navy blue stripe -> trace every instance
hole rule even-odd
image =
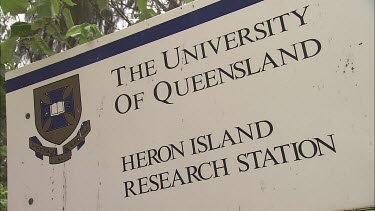
[[[115,41],[102,46],[83,53],[71,58],[66,59],[14,78],[6,81],[6,92],[9,93],[28,86],[77,69],[116,55],[141,46],[182,31],[193,27],[246,7],[262,1],[263,0],[222,0],[179,17],[173,19],[163,23]]]

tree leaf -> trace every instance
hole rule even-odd
[[[81,39],[80,37],[79,44],[83,44],[88,42],[89,40],[83,37]]]
[[[55,21],[52,21],[48,24],[50,25],[54,28],[56,40],[57,38],[60,41],[64,41],[65,39],[61,34],[62,29],[60,27]]]
[[[58,16],[59,12],[60,4],[59,0],[50,0],[51,4],[51,12],[53,17],[54,17]]]
[[[140,22],[142,21],[150,18],[157,15],[157,13],[152,9],[147,9],[143,11],[142,10],[138,17],[138,21],[136,22]]]
[[[0,64],[0,99],[0,118],[5,118],[6,116],[5,93],[5,65],[1,63]],[[2,151],[4,149],[0,149],[1,153],[0,152],[0,156],[3,156]],[[2,138],[1,134],[2,130],[0,128],[0,139]]]
[[[69,30],[73,25],[74,27],[74,23],[69,9],[65,8],[63,10],[63,14],[66,25]]]
[[[147,0],[137,0],[136,3],[136,5],[141,12],[146,11],[147,7]]]
[[[93,24],[84,23],[80,25],[76,25],[70,28],[67,32],[65,36],[65,38],[69,37],[73,37],[77,39],[79,39],[79,44],[82,44],[95,39],[101,37],[102,35],[97,25]]]
[[[109,0],[96,0],[96,2],[100,11],[100,12],[106,9],[108,9],[109,4]]]
[[[9,38],[0,44],[1,46],[1,63],[4,64],[13,61],[13,57],[16,47],[16,39],[18,38],[12,37],[10,38]]]
[[[101,37],[102,35],[102,34],[99,29],[97,25],[93,24],[90,26],[92,33],[93,31],[93,39],[96,39]]]
[[[44,40],[38,36],[34,36],[34,41],[37,47],[45,54],[49,56],[53,55],[54,54],[56,53],[50,48],[48,46]]]
[[[21,13],[26,13],[27,9],[27,8],[29,4],[27,0],[1,0],[1,7],[3,11],[4,14],[7,14],[8,12],[13,16],[14,16]]]
[[[46,29],[46,33],[50,35],[55,35],[56,33],[56,31],[54,27],[50,25],[47,25]]]
[[[155,16],[158,14],[152,9],[148,9],[146,10],[150,17],[150,18]]]
[[[5,94],[6,94],[5,91],[5,81],[4,83],[5,78],[2,76],[1,75],[0,82],[1,80],[0,97],[0,118],[5,118],[6,116],[6,111]],[[3,64],[1,64],[1,69],[5,69],[5,65]],[[0,133],[0,138],[2,138],[1,135]]]
[[[69,6],[73,6],[77,5],[77,4],[70,0],[63,0],[63,2]]]
[[[0,156],[5,157],[7,153],[7,146],[3,145],[4,146],[0,146]],[[2,191],[4,191],[3,189]]]
[[[33,7],[29,8],[26,12],[26,16],[31,16],[35,15],[36,12],[37,14],[37,7]]]
[[[37,4],[36,9],[37,7],[37,12],[40,18],[52,18],[51,7],[51,2],[48,0],[42,0]]]
[[[59,13],[60,4],[59,0],[41,0],[36,7],[37,7],[37,10],[39,17],[44,18],[55,18]]]
[[[29,36],[33,34],[32,28],[30,23],[22,22],[17,22],[11,25],[11,37],[25,37]]]
[[[91,26],[89,25],[85,25],[87,26],[83,26],[83,28],[82,33],[83,37],[87,38],[89,40],[92,38],[93,34],[91,31]]]
[[[44,27],[46,21],[44,20],[46,19],[42,19],[42,18],[37,20],[31,24],[31,28],[32,30],[36,30]]]
[[[74,37],[78,35],[81,35],[83,32],[83,28],[82,26],[83,24],[79,25],[76,25],[70,28],[69,29],[66,34],[65,37],[65,38],[70,37]],[[88,25],[87,23],[86,25]]]

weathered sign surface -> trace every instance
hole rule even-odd
[[[374,1],[274,0],[263,1],[253,0],[202,0],[126,29],[7,74],[7,103],[9,158],[9,211],[71,210],[75,211],[158,210],[340,210],[374,205]]]

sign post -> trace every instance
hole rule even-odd
[[[202,0],[190,4],[129,28],[6,74],[8,135],[9,211],[69,210],[78,211],[106,210],[335,210],[374,206],[374,1],[270,0]]]

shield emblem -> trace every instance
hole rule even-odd
[[[46,140],[51,143],[60,145],[74,132],[80,120],[82,108],[81,101],[79,79],[79,75],[74,75],[74,76],[34,89],[33,93],[34,95],[34,103],[35,121],[36,127],[40,135]]]

